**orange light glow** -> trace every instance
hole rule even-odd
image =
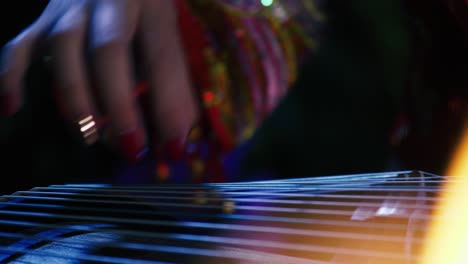
[[[449,178],[449,182],[443,187],[443,191],[440,195],[439,205],[432,216],[431,224],[426,239],[421,260],[421,264],[464,264],[468,263],[468,198],[468,129],[466,129],[463,137],[446,174]]]
[[[158,177],[158,179],[162,181],[166,181],[168,178],[170,174],[170,169],[167,163],[162,162],[158,162],[156,165],[156,177]]]

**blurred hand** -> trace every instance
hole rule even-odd
[[[40,43],[45,42],[50,49],[52,71],[60,107],[66,118],[81,134],[88,143],[96,142],[101,117],[106,116],[110,126],[112,141],[128,159],[135,160],[145,148],[148,138],[156,138],[157,142],[164,142],[170,153],[177,153],[191,127],[197,118],[197,106],[190,85],[187,67],[184,60],[177,24],[177,16],[174,1],[164,0],[51,0],[44,12],[33,24],[3,47],[0,71],[0,99],[2,114],[11,115],[18,111],[22,103],[22,84],[25,73]],[[135,80],[131,44],[138,43],[139,55],[149,87],[148,96],[151,123],[158,131],[148,131],[144,128],[141,108],[134,94]]]

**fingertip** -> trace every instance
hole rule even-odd
[[[20,35],[3,46],[0,53],[0,115],[5,116],[10,116],[19,111],[22,103],[22,80],[29,62],[29,57],[30,49],[25,38]]]
[[[148,148],[146,144],[145,135],[143,129],[137,128],[120,134],[118,138],[118,144],[120,148],[121,152],[124,156],[129,162],[135,163],[141,160],[145,157],[148,152]]]
[[[0,94],[0,115],[7,117],[14,115],[19,110],[21,102],[19,94],[12,92],[8,92],[6,93]]]
[[[180,138],[176,138],[169,140],[166,141],[163,146],[163,154],[169,159],[175,161],[182,160],[184,157],[185,153],[186,137],[182,137]]]

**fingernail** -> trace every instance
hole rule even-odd
[[[174,161],[178,161],[184,159],[186,138],[185,137],[181,137],[181,138],[172,139],[166,142],[163,146],[164,155],[169,159]]]
[[[133,163],[140,161],[145,156],[148,151],[148,149],[146,146],[143,134],[137,129],[124,133],[119,136],[119,145],[123,154],[127,160]]]
[[[169,178],[170,172],[170,168],[168,164],[166,162],[158,161],[155,168],[155,175],[157,180],[160,181],[165,182]]]
[[[136,86],[134,90],[134,96],[138,98],[140,96],[144,94],[148,91],[148,84],[145,82],[139,82]]]
[[[18,107],[19,101],[19,96],[17,96],[11,93],[3,93],[5,94],[0,94],[0,114],[3,116],[9,116],[13,115]]]

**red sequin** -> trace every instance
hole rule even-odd
[[[210,103],[213,102],[214,98],[214,94],[211,92],[206,92],[203,94],[203,98],[206,103]]]

